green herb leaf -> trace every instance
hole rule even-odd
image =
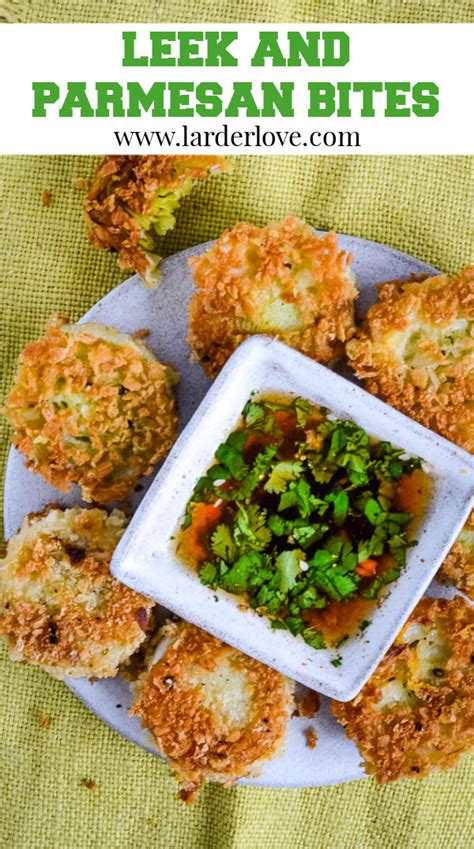
[[[276,558],[275,565],[280,574],[280,590],[284,593],[288,593],[293,588],[296,583],[297,578],[301,571],[300,561],[304,559],[304,553],[296,549],[281,552]]]
[[[370,599],[376,599],[383,586],[396,580],[400,574],[400,568],[394,567],[382,573],[377,577],[376,577],[370,586],[360,592],[362,597]]]
[[[274,465],[267,481],[264,487],[267,492],[279,494],[285,492],[288,486],[289,482],[294,481],[302,472],[303,468],[301,462],[287,462],[283,461]]]
[[[236,544],[244,551],[249,550],[261,551],[271,542],[271,533],[266,524],[266,511],[261,509],[255,504],[251,504],[247,505],[239,504],[234,531],[234,537]]]
[[[323,635],[320,630],[313,628],[305,628],[302,632],[302,636],[306,643],[307,643],[313,648],[319,650],[326,648],[326,643]]]
[[[325,550],[318,550],[314,555],[310,562],[310,566],[314,567],[316,569],[325,569],[333,563],[334,561],[333,557],[329,551]]]
[[[281,620],[275,619],[271,621],[271,628],[275,630],[288,630],[288,628],[286,624]]]
[[[228,469],[232,478],[239,480],[243,478],[247,471],[248,467],[243,458],[243,452],[248,436],[245,431],[233,431],[225,442],[220,445],[216,452],[216,458],[222,465]]]
[[[299,427],[304,428],[311,413],[313,409],[313,405],[305,399],[300,397],[295,400],[294,404],[296,412],[297,419],[297,423]]]
[[[236,557],[236,546],[230,530],[228,526],[224,524],[219,524],[211,537],[211,547],[213,552],[219,557],[228,562],[230,562]]]
[[[262,406],[254,402],[248,402],[243,411],[243,416],[247,425],[250,427],[260,428],[264,423],[267,417],[267,414]]]
[[[326,498],[333,506],[333,515],[334,523],[339,527],[343,525],[347,517],[349,506],[349,497],[347,491],[341,491],[337,493],[332,493]]]
[[[200,569],[199,576],[202,583],[214,589],[217,588],[217,568],[213,563],[209,562],[205,562]]]
[[[252,574],[262,563],[259,553],[253,552],[241,556],[221,578],[221,586],[226,590],[230,592],[240,594],[246,591],[249,587]]]

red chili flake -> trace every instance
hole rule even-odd
[[[52,199],[52,195],[50,191],[46,189],[44,189],[42,193],[42,202],[44,206],[48,207],[51,205]]]
[[[81,785],[83,786],[90,791],[94,790],[96,787],[96,782],[93,780],[89,778],[83,778],[81,781]]]

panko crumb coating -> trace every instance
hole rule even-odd
[[[212,780],[230,786],[241,777],[255,772],[262,762],[273,757],[283,746],[289,719],[294,708],[293,683],[280,674],[188,623],[167,623],[162,630],[165,648],[137,682],[137,698],[130,713],[140,717],[143,726],[150,730],[160,754],[165,757],[176,774],[181,786],[180,798],[192,804],[201,785]]]
[[[439,275],[420,282],[393,281],[383,284],[379,291],[379,302],[370,308],[364,325],[346,347],[348,359],[358,378],[363,380],[367,389],[398,409],[469,451],[474,453],[474,265],[465,268],[454,276]]]
[[[331,362],[343,353],[344,344],[354,333],[354,314],[353,303],[358,294],[349,265],[352,256],[339,249],[335,232],[319,237],[309,225],[293,216],[262,228],[243,222],[224,232],[212,248],[202,255],[189,261],[193,271],[196,291],[190,304],[190,330],[188,341],[192,348],[194,358],[200,361],[208,375],[214,377],[241,342],[250,335],[260,333],[277,337],[290,346],[323,363]]]
[[[211,173],[228,171],[230,166],[225,158],[217,156],[170,155],[152,156],[136,156],[113,155],[104,157],[93,178],[84,205],[84,212],[89,228],[90,241],[96,247],[117,252],[120,267],[125,270],[137,272],[147,286],[155,286],[160,279],[158,248],[158,239],[175,226],[175,212],[182,198],[189,194],[196,183],[203,180]]]
[[[20,364],[15,383],[6,400],[4,411],[13,429],[12,442],[27,459],[27,466],[61,491],[67,491],[73,483],[80,485],[84,500],[102,503],[124,499],[142,475],[150,473],[155,465],[165,457],[175,438],[178,424],[172,388],[177,379],[172,369],[161,364],[142,341],[104,326],[90,323],[67,325],[64,319],[55,319],[47,325],[45,337],[36,342],[27,344],[20,357]]]
[[[126,527],[127,519],[121,511],[115,510],[108,514],[103,510],[74,507],[70,509],[51,508],[42,514],[26,517],[19,532],[9,540],[5,557],[0,562],[0,634],[6,637],[12,659],[38,665],[57,678],[72,677],[102,678],[115,676],[121,664],[125,664],[145,639],[153,602],[118,582],[109,572],[111,556]]]
[[[375,775],[379,784],[405,777],[419,777],[455,766],[459,758],[474,747],[474,610],[461,596],[450,600],[424,597],[420,602],[375,672],[359,694],[348,703],[332,702],[332,712],[345,727],[346,735],[355,741],[364,760],[366,773]]]
[[[438,580],[448,584],[453,584],[468,596],[474,602],[474,513],[471,513],[469,519],[449,552],[436,576]]]

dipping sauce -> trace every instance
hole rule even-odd
[[[198,571],[202,583],[241,596],[248,605],[272,620],[272,627],[286,629],[316,648],[335,647],[358,628],[365,628],[367,618],[386,585],[396,580],[405,564],[407,549],[416,544],[415,529],[426,508],[430,480],[417,457],[409,457],[402,449],[376,439],[350,420],[340,420],[305,399],[285,396],[251,397],[235,430],[216,451],[214,464],[197,484],[178,535],[177,552],[184,561]]]

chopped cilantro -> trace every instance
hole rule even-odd
[[[229,562],[233,560],[236,552],[236,545],[229,527],[224,524],[218,525],[211,538],[211,547],[213,552],[222,559]]]
[[[250,607],[271,617],[272,628],[288,630],[317,650],[326,646],[326,638],[311,623],[311,613],[337,603],[348,604],[355,598],[376,599],[385,585],[397,579],[406,561],[407,552],[416,542],[408,534],[411,513],[397,512],[395,497],[399,479],[421,467],[421,462],[389,443],[374,440],[354,422],[324,417],[327,412],[303,398],[273,401],[253,396],[243,409],[242,424],[217,449],[214,463],[197,483],[184,515],[182,532],[194,524],[197,503],[222,504],[218,524],[202,535],[207,557],[199,566],[200,581],[214,590],[218,589],[245,596]],[[379,557],[392,557],[392,564],[383,568],[379,568]],[[362,632],[370,622],[364,619],[359,626]],[[340,657],[330,662],[339,667]]]
[[[229,472],[232,478],[239,480],[243,478],[248,468],[243,458],[243,450],[247,441],[248,436],[245,431],[234,431],[228,438],[225,443],[221,444],[216,452],[216,458]]]
[[[317,649],[322,649],[326,647],[326,642],[322,633],[318,630],[314,628],[306,628],[301,632],[303,638],[312,648]]]
[[[271,493],[281,493],[285,492],[290,481],[294,481],[302,472],[303,468],[301,463],[297,462],[288,462],[282,461],[274,465],[264,488]]]
[[[258,505],[252,504],[244,505],[239,503],[234,532],[234,537],[237,547],[243,551],[250,550],[260,551],[264,549],[271,540],[271,533],[266,524],[266,511],[259,508]]]
[[[199,576],[202,583],[208,586],[215,588],[217,585],[216,581],[217,575],[217,568],[213,563],[209,562],[205,562],[200,569]]]
[[[293,550],[281,552],[276,558],[275,565],[280,574],[280,588],[281,592],[286,593],[292,589],[296,582],[298,575],[302,572],[300,562],[304,556],[302,551],[293,548]]]
[[[299,427],[304,428],[312,411],[314,410],[313,406],[310,402],[303,398],[296,398],[294,402],[294,406],[297,418],[297,423]]]

